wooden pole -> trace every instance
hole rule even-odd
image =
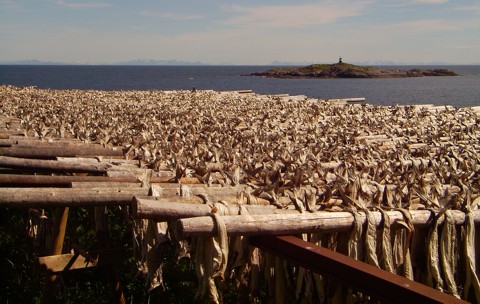
[[[328,212],[321,211],[313,213],[281,214],[259,215],[235,215],[222,217],[225,223],[227,229],[227,233],[232,236],[241,235],[288,235],[305,233],[326,232],[338,232],[347,231],[352,228],[353,220],[353,215],[348,212]],[[204,216],[177,220],[174,225],[174,233],[179,240],[193,236],[204,237],[218,234],[214,219],[210,216]],[[429,210],[411,210],[413,224],[419,226],[426,225],[431,221],[432,214]],[[465,215],[462,211],[452,210],[452,216],[454,217],[456,224],[463,224],[465,219]],[[387,211],[392,224],[398,220],[403,220],[403,215],[398,211]],[[377,227],[381,221],[381,216],[380,212],[372,212],[374,216]],[[480,210],[475,210],[475,222],[480,223]],[[440,225],[443,221],[443,217],[438,220]],[[363,220],[365,223],[366,218],[363,214]]]
[[[98,240],[99,249],[106,250],[111,248],[109,237],[108,220],[104,207],[95,207],[95,224],[97,240]],[[125,298],[123,293],[123,289],[121,285],[118,273],[113,265],[105,265],[106,274],[108,279],[111,281],[113,290],[114,302],[122,304],[125,303]]]
[[[68,218],[69,208],[67,207],[61,207],[56,210],[54,225],[53,240],[51,246],[51,250],[50,255],[58,255],[62,254],[64,240],[65,238],[66,227]],[[47,274],[46,284],[44,290],[42,297],[42,303],[51,303],[54,301],[56,293],[56,285],[57,275],[53,274]]]
[[[231,196],[235,196],[243,191],[247,188],[246,186],[228,187],[213,187],[202,184],[188,184],[188,190],[191,196],[202,194],[206,195],[212,198],[219,197]],[[159,194],[158,196],[178,196],[182,195],[182,185],[177,183],[162,183],[164,184],[155,185],[151,186],[155,188],[155,192]]]
[[[25,147],[33,146],[38,147],[48,147],[57,148],[73,146],[74,147],[80,147],[84,146],[89,147],[96,144],[86,144],[79,140],[65,139],[57,140],[51,139],[43,140],[36,138],[23,137],[19,138],[18,137],[10,136],[8,139],[0,138],[0,147],[10,147],[14,146]]]
[[[199,203],[195,204],[187,203],[174,203],[162,200],[162,196],[158,199],[151,197],[136,197],[133,202],[131,210],[133,218],[151,219],[157,221],[171,221],[184,218],[207,216],[212,213],[212,208],[208,205]],[[279,209],[272,205],[242,205],[242,207],[238,204],[231,204],[225,207],[228,209],[228,214],[239,214],[243,212],[247,214],[298,214],[297,211],[289,209]]]
[[[55,219],[54,238],[54,242],[53,242],[51,255],[55,255],[63,253],[62,252],[66,229],[69,211],[69,207],[61,207],[57,209],[57,215]]]
[[[0,147],[12,147],[10,146],[15,145],[16,141],[12,139],[2,139],[0,136]]]
[[[8,131],[4,130],[0,132],[0,139],[8,139],[12,136],[24,136],[24,133],[19,131],[12,130]]]
[[[142,186],[140,182],[138,182],[140,181],[127,183],[128,182],[115,182],[113,181],[100,183],[96,181],[75,181],[70,183],[70,187],[73,188],[82,188],[86,190],[88,189],[99,188],[110,188],[114,187],[125,188],[138,188]]]
[[[183,196],[173,195],[167,196],[162,194],[161,196],[151,197],[152,196],[147,197],[135,196],[139,199],[145,201],[151,201],[145,203],[151,206],[156,205],[161,206],[165,204],[170,204],[170,205],[179,203],[184,205],[185,204],[204,204],[205,202],[204,198],[197,196]],[[237,194],[232,194],[228,193],[224,195],[220,193],[216,195],[208,196],[209,203],[216,203],[219,201],[223,201],[227,203],[227,204],[236,205],[238,201],[238,197]],[[270,205],[267,199],[257,198],[257,205]],[[160,215],[163,211],[159,211]]]
[[[35,187],[71,187],[72,183],[81,182],[88,182],[95,183],[95,185],[110,185],[110,183],[136,183],[140,181],[135,177],[118,177],[96,176],[63,176],[41,175],[32,175],[10,174],[0,174],[0,187],[28,187],[26,186]]]
[[[122,205],[131,205],[134,196],[147,196],[150,189],[139,187],[137,188],[100,188],[96,189],[70,188],[25,188],[20,191],[16,188],[1,188],[0,195],[0,206],[5,207],[33,208],[46,207],[76,207],[99,206],[104,206],[111,205],[115,206]]]
[[[25,172],[47,172],[80,173],[106,174],[108,170],[111,166],[71,163],[66,163],[50,160],[27,159],[5,156],[0,156],[0,167],[7,168],[15,169],[19,169]]]
[[[169,171],[163,171],[161,172],[153,172],[152,176],[150,178],[150,183],[171,183],[174,179],[174,173]],[[138,174],[137,175],[131,170],[108,170],[106,175],[109,177],[136,177]],[[136,171],[139,172],[141,171]]]
[[[92,147],[88,146],[84,147],[73,146],[61,147],[43,147],[21,146],[14,146],[12,147],[0,147],[0,155],[5,156],[28,158],[53,159],[57,157],[64,157],[87,156],[123,156],[123,150],[115,148],[110,149],[99,147]]]
[[[93,148],[102,148],[104,147],[93,143],[90,144],[85,143],[77,139],[71,140],[73,139],[58,139],[60,140],[52,139],[42,140],[34,138],[28,138],[24,139],[20,139],[14,141],[16,142],[11,146],[24,147],[34,147],[57,148],[64,148],[75,147],[82,148],[80,147]]]

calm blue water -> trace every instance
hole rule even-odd
[[[141,90],[169,90],[190,89],[237,90],[249,89],[261,94],[276,94],[305,95],[315,98],[332,98],[365,97],[369,103],[387,105],[432,103],[438,105],[451,105],[459,107],[480,105],[480,66],[409,66],[395,67],[404,69],[419,68],[448,68],[461,75],[454,77],[432,77],[389,79],[277,79],[241,76],[249,73],[267,70],[270,66],[62,66],[36,66],[2,65],[0,69],[0,84],[8,84],[18,86],[36,86],[40,88],[65,89]]]

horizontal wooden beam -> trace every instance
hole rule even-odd
[[[24,133],[22,131],[12,130],[3,130],[1,131],[0,132],[0,139],[8,139],[15,136],[24,136]]]
[[[91,147],[68,146],[62,147],[42,147],[22,146],[0,147],[0,155],[7,156],[25,158],[54,159],[58,157],[92,156],[123,156],[123,151],[119,148],[111,148],[113,149],[104,148],[99,145],[96,147],[92,145]]]
[[[385,303],[423,303],[427,304],[434,303],[460,303],[464,304],[469,303],[451,295],[444,293],[427,286],[354,259],[320,246],[306,242],[296,237],[290,236],[257,236],[250,238],[250,244],[268,252],[286,259],[295,264],[300,265],[310,270],[327,276],[357,290],[373,296]]]
[[[108,185],[111,183],[135,183],[139,182],[139,179],[135,177],[118,177],[96,176],[70,176],[34,175],[10,174],[0,174],[0,187],[72,187],[72,183],[89,182],[99,185],[103,184]]]
[[[6,156],[0,156],[0,168],[18,169],[24,172],[46,172],[59,173],[57,172],[66,173],[83,173],[102,174],[104,175],[111,166],[99,165],[84,164],[74,163],[66,163],[50,160],[29,159]]]
[[[151,219],[157,221],[171,221],[186,218],[208,216],[212,211],[212,207],[202,203],[203,201],[198,197],[194,197],[195,203],[187,203],[187,201],[182,198],[183,202],[170,202],[168,197],[135,197],[131,210],[133,218]],[[229,214],[240,214],[243,210],[247,214],[281,214],[288,213],[298,214],[296,210],[280,209],[272,205],[248,205],[230,204],[224,208],[226,208]]]
[[[99,206],[109,206],[130,205],[135,196],[148,196],[149,188],[143,187],[129,188],[96,188],[92,189],[76,188],[23,188],[20,192],[18,188],[1,188],[0,193],[0,207],[36,208],[43,207],[76,207]]]
[[[353,224],[354,219],[352,214],[348,212],[331,212],[320,211],[312,213],[307,212],[294,214],[244,215],[232,215],[222,216],[226,226],[227,232],[230,236],[241,235],[289,235],[305,233],[326,232],[338,232],[350,230]],[[177,238],[181,239],[194,236],[202,237],[216,235],[217,229],[214,219],[210,216],[180,219],[175,222],[174,227],[174,231]],[[427,225],[432,218],[432,213],[427,210],[410,210],[413,224],[418,226]],[[457,224],[463,224],[465,219],[465,214],[458,210],[452,210],[452,216]],[[392,224],[398,220],[403,220],[403,216],[401,212],[397,211],[387,211]],[[382,220],[380,212],[372,212],[377,227]],[[476,223],[480,223],[480,210],[474,210],[474,218]],[[366,215],[362,215],[363,222],[366,222]],[[439,225],[443,222],[443,217],[438,220]]]

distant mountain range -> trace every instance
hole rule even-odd
[[[142,59],[138,59],[126,61],[122,61],[111,63],[98,63],[76,62],[45,61],[33,59],[29,59],[27,60],[5,61],[0,61],[0,65],[108,65],[155,66],[190,66],[213,65],[237,65],[232,63],[228,63],[210,64],[198,61],[169,60]],[[399,66],[406,65],[456,65],[451,63],[441,62],[399,62],[378,60],[380,61],[370,62],[366,61],[362,62],[353,62],[356,64],[363,66],[384,66],[395,65]],[[314,64],[319,62],[307,61],[286,61],[274,60],[269,64],[265,64],[263,65],[282,66],[302,66]]]
[[[189,61],[173,60],[164,60],[142,59],[138,59],[127,61],[123,61],[112,63],[96,63],[70,62],[44,61],[33,59],[28,60],[6,61],[0,61],[0,64],[5,65],[137,65],[141,66],[143,65],[147,66],[156,65],[190,65],[209,65],[198,61],[193,62]]]
[[[40,60],[31,59],[27,60],[7,61],[0,61],[0,64],[5,65],[63,65],[74,64],[72,63],[66,63],[50,61],[42,61]]]
[[[193,62],[189,61],[173,60],[163,60],[143,59],[138,59],[134,60],[126,61],[114,63],[114,65],[207,65],[207,64],[197,61]]]

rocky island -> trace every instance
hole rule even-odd
[[[397,78],[412,77],[435,76],[455,76],[459,75],[449,69],[412,69],[408,70],[381,68],[375,67],[366,67],[345,63],[340,58],[339,62],[334,64],[315,64],[302,67],[283,67],[275,68],[262,72],[251,73],[250,76],[260,76],[276,78]]]

